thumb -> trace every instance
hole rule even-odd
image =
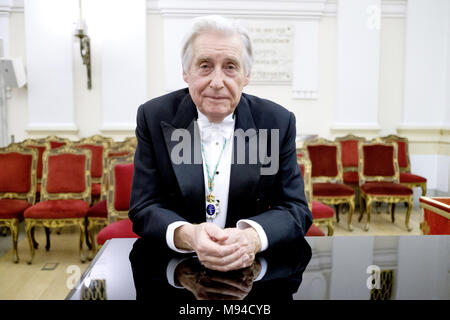
[[[222,229],[216,225],[212,223],[207,225],[206,231],[210,237],[213,241],[220,242],[224,241],[228,239],[228,234]]]

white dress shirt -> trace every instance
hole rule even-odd
[[[212,192],[215,198],[220,201],[219,208],[219,212],[214,219],[208,219],[208,222],[213,222],[221,228],[225,227],[226,222],[228,202],[231,168],[232,153],[234,140],[233,138],[235,121],[232,113],[228,116],[220,123],[211,123],[205,115],[200,112],[197,107],[198,115],[198,120],[197,122],[204,151],[203,156],[203,168],[205,188],[205,211],[203,212],[206,222],[206,197],[209,193],[208,184],[208,175],[206,165],[207,161],[210,175],[214,174],[214,186]],[[257,232],[261,241],[261,252],[268,248],[268,240],[265,232],[259,223],[248,219],[242,219],[237,222],[237,228],[242,229],[253,227]],[[167,245],[173,250],[182,253],[187,253],[192,251],[181,250],[175,247],[174,242],[174,233],[175,229],[189,222],[184,221],[178,221],[170,224],[167,229],[166,236]],[[224,144],[226,138],[225,148],[217,168],[216,172],[213,172],[218,161]]]

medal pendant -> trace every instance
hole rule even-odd
[[[214,199],[216,198],[212,195],[210,193],[207,197],[206,210],[206,218],[208,219],[212,219],[216,218],[217,214],[219,214],[219,201],[217,200]]]

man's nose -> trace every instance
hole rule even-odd
[[[217,69],[215,70],[214,70],[210,84],[210,87],[214,89],[220,89],[224,87],[224,77],[222,69]]]

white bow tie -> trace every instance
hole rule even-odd
[[[234,126],[234,120],[225,120],[220,123],[212,123],[207,120],[202,119],[198,119],[198,123],[201,135],[202,140],[206,142],[206,141],[210,141],[218,137],[218,136],[226,139],[230,138],[233,132]]]

